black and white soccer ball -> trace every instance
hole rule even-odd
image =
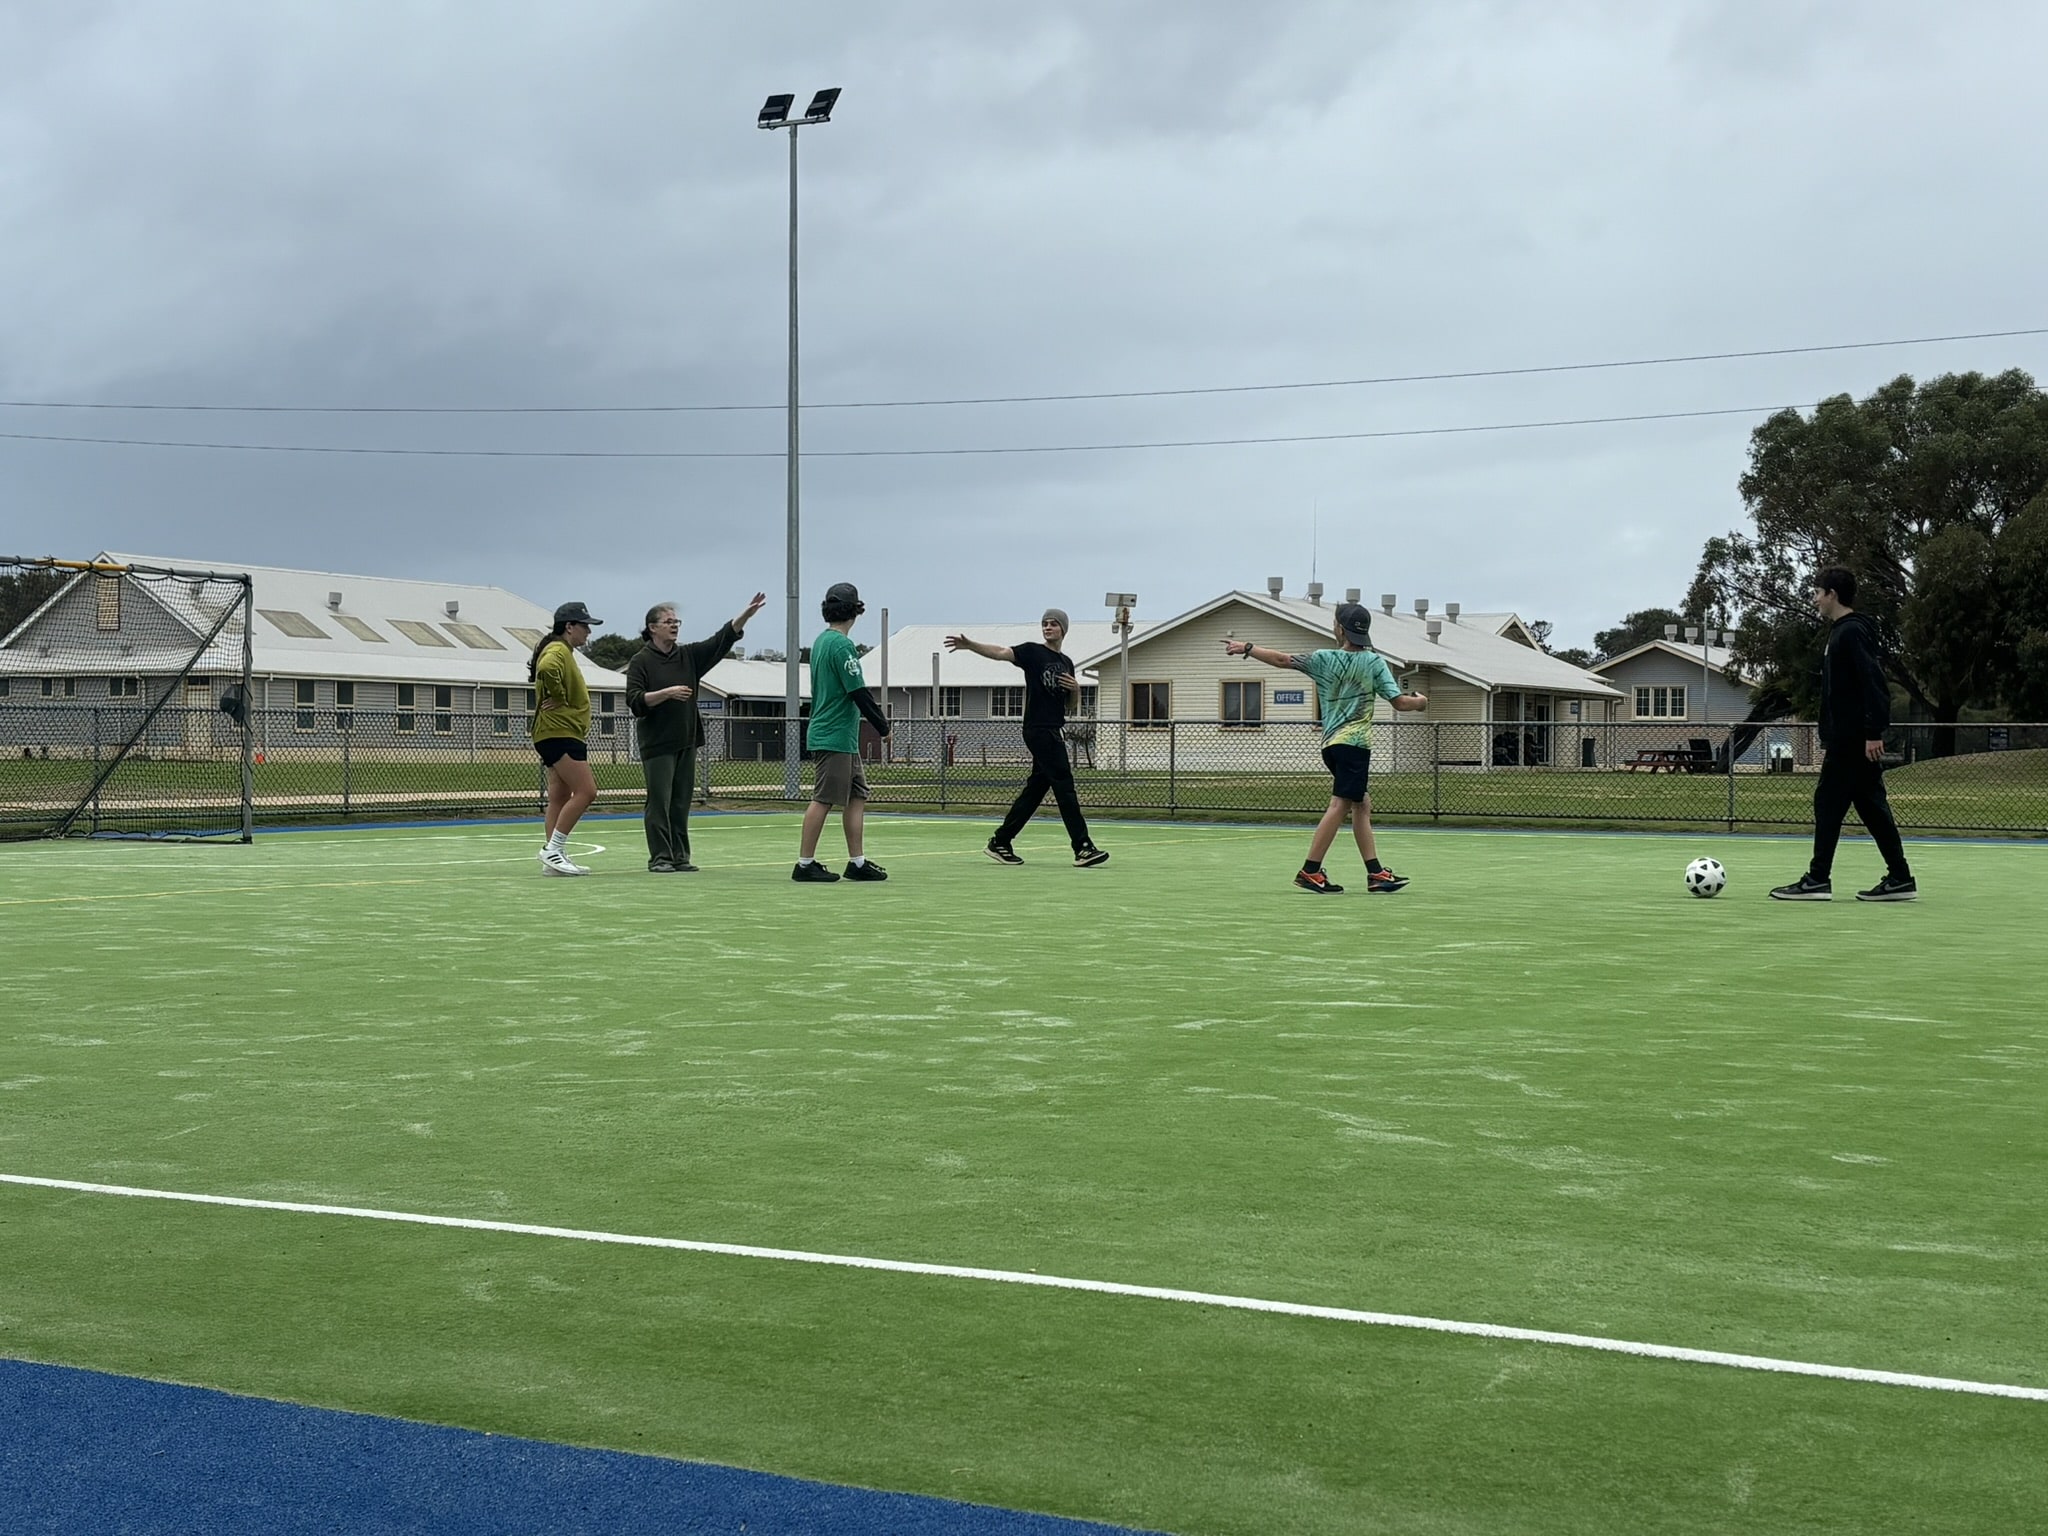
[[[1719,894],[1726,886],[1726,871],[1720,862],[1712,858],[1703,857],[1692,860],[1686,868],[1684,879],[1686,888],[1691,895],[1701,898],[1710,898]]]

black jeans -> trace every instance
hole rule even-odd
[[[1039,808],[1049,790],[1053,794],[1072,845],[1077,851],[1090,843],[1089,830],[1080,808],[1072,769],[1059,728],[1024,729],[1023,737],[1034,768],[992,841],[1007,847]]]
[[[1900,834],[1889,806],[1880,764],[1868,760],[1860,743],[1827,748],[1814,793],[1815,835],[1810,875],[1818,880],[1829,880],[1846,813],[1852,806],[1883,857],[1890,875],[1899,879],[1911,878]]]
[[[646,788],[645,827],[650,863],[663,860],[679,866],[690,862],[688,819],[696,762],[696,751],[692,749],[673,754],[663,754],[643,759],[642,766]]]

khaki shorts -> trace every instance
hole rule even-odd
[[[854,752],[819,753],[814,763],[814,785],[812,801],[828,806],[843,806],[854,800],[866,800],[870,794],[859,755]]]

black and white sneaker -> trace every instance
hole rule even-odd
[[[1804,874],[1795,882],[1771,889],[1769,895],[1771,899],[1786,901],[1832,901],[1831,881],[1825,880],[1816,880],[1809,874]]]
[[[1074,855],[1074,865],[1078,868],[1090,868],[1099,866],[1108,862],[1110,854],[1089,843],[1077,848]]]
[[[888,876],[885,870],[870,859],[859,863],[849,862],[842,875],[847,880],[877,882],[886,880]]]
[[[792,880],[801,883],[836,883],[841,879],[840,875],[815,860],[809,863],[799,863],[793,867]]]
[[[1900,878],[1887,874],[1872,889],[1856,892],[1856,900],[1867,902],[1897,902],[1917,900],[1917,883],[1911,876]]]
[[[991,841],[984,848],[985,855],[999,864],[1011,866],[1021,866],[1025,861],[1018,856],[1009,844]]]

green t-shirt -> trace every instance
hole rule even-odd
[[[1402,692],[1383,658],[1375,652],[1326,648],[1295,657],[1294,666],[1316,684],[1321,716],[1323,744],[1370,747],[1373,697],[1398,698]]]
[[[811,711],[806,732],[806,747],[813,752],[856,752],[859,748],[859,713],[851,695],[866,686],[858,652],[848,635],[829,627],[812,644],[810,651]]]
[[[588,739],[591,723],[591,708],[587,685],[571,648],[564,642],[549,643],[540,655],[534,683],[537,707],[530,733],[535,742],[555,738]]]

